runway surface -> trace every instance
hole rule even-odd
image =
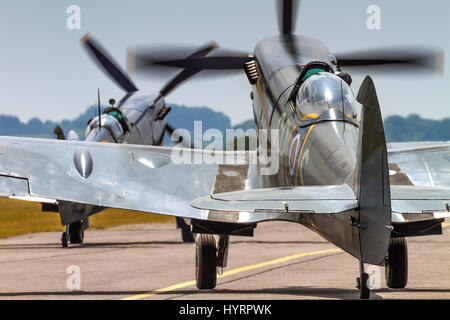
[[[0,240],[0,299],[221,299],[359,299],[359,293],[354,287],[359,272],[358,261],[300,225],[278,222],[259,224],[253,238],[232,237],[228,265],[214,290],[199,291],[195,286],[194,280],[195,244],[182,244],[180,234],[172,224],[155,224],[126,226],[102,231],[89,229],[85,235],[85,244],[72,246],[66,250],[60,247],[60,234],[55,232],[26,235]],[[372,290],[371,299],[450,299],[450,228],[444,228],[444,235],[408,239],[409,259],[409,279],[407,288],[403,290],[391,290],[386,288],[384,277],[384,268],[371,267],[369,271],[374,274],[372,282],[376,286],[376,273],[380,275],[380,288]],[[81,290],[71,289],[79,284]],[[79,282],[74,278],[79,274]]]

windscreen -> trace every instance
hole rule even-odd
[[[311,76],[301,85],[297,97],[297,105],[302,116],[313,114],[318,116],[322,113],[331,109],[336,109],[344,112],[349,118],[357,118],[358,104],[348,84],[339,77],[331,73],[322,72]]]

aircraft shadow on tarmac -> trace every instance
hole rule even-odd
[[[184,299],[184,296],[195,294],[195,295],[204,294],[210,295],[205,299],[210,299],[214,300],[216,296],[219,300],[222,295],[237,295],[236,299],[240,299],[238,295],[251,295],[248,299],[266,299],[264,295],[283,295],[283,299],[296,296],[313,297],[331,299],[359,299],[359,291],[355,289],[329,288],[323,287],[291,286],[290,287],[255,289],[222,289],[218,288],[214,290],[204,290],[200,291],[196,289],[172,292],[166,292],[158,293],[158,295],[175,295],[176,298]],[[371,299],[383,299],[372,291]],[[233,296],[228,296],[229,298],[233,299]],[[173,300],[173,297],[168,298]]]
[[[161,245],[183,245],[182,241],[140,241],[136,242],[121,242],[89,243],[85,243],[81,245],[72,245],[67,248],[62,248],[58,242],[50,243],[36,243],[8,244],[4,244],[0,245],[0,250],[6,250],[29,249],[39,249],[60,248],[61,250],[80,249],[85,249],[101,247],[134,247],[138,246]]]
[[[4,293],[0,293],[0,297],[13,297],[36,296],[41,296],[45,297],[52,296],[74,296],[72,297],[79,296],[120,296],[122,295],[127,296],[131,296],[148,293],[148,291],[128,291],[123,291],[59,291],[51,292],[53,291],[29,292],[22,292]]]
[[[183,296],[195,294],[196,295],[209,295],[205,298],[209,300],[214,300],[214,295],[218,298],[224,294],[247,294],[252,295],[251,299],[255,299],[259,298],[264,299],[263,295],[271,295],[278,294],[292,296],[313,296],[321,298],[336,298],[359,299],[359,294],[357,290],[332,288],[306,287],[286,287],[282,288],[270,288],[250,290],[232,289],[199,290],[196,288],[189,290],[180,290],[169,292],[164,292],[158,293],[158,296],[170,295],[169,299],[173,299],[174,297],[181,297],[183,300]],[[20,297],[31,296],[35,297],[42,296],[74,296],[131,296],[149,293],[149,291],[58,291],[54,292],[48,291],[42,292],[22,292],[0,293],[0,297]],[[450,292],[449,288],[447,292]]]
[[[223,294],[239,295],[243,294],[248,295],[253,295],[248,299],[265,299],[263,295],[275,295],[296,296],[313,297],[331,299],[353,299],[360,300],[359,291],[355,289],[331,288],[321,287],[295,286],[290,287],[257,289],[252,290],[230,289],[222,289],[218,288],[214,290],[208,290],[200,291],[196,289],[172,292],[166,292],[158,293],[158,295],[175,295],[179,298],[183,299],[182,296],[187,295],[196,294],[194,295],[208,294],[207,300],[208,298],[214,300],[216,294],[218,299]],[[371,292],[371,299],[386,299],[378,294],[382,293],[450,293],[450,288],[410,288],[394,290],[396,289],[381,288],[383,289],[373,289]],[[233,297],[229,297],[228,299],[233,299]],[[392,299],[400,299],[396,297]]]
[[[71,245],[67,248],[61,248],[62,250],[75,249],[85,249],[101,247],[130,247],[143,246],[141,247],[156,245],[193,245],[193,243],[184,243],[180,241],[138,241],[136,242],[100,242],[84,243],[80,245]],[[0,250],[36,249],[60,248],[60,244],[57,242],[51,243],[31,243],[9,244],[0,244]],[[237,240],[231,242],[231,245],[236,244],[327,244],[327,241],[281,241],[251,240]]]
[[[352,299],[359,300],[359,293],[357,289],[352,289],[292,286],[290,287],[255,289],[231,289],[199,290],[195,288],[188,290],[180,290],[169,292],[159,292],[158,296],[169,295],[168,299],[181,298],[188,295],[207,295],[206,300],[215,300],[215,295],[218,298],[225,294],[232,295],[251,295],[250,299],[266,299],[264,295],[279,295],[312,297],[330,299]],[[8,298],[9,297],[24,297],[28,296],[33,297],[64,296],[71,297],[84,296],[88,297],[99,296],[122,296],[126,297],[131,296],[149,293],[149,291],[58,291],[54,292],[50,291],[0,293],[0,297]],[[377,293],[450,293],[450,288],[415,288],[396,290],[384,288],[372,291],[371,299],[384,299]]]
[[[315,241],[314,240],[308,241],[300,241],[302,240],[294,241],[284,241],[276,240],[272,241],[266,240],[235,240],[230,242],[231,245],[236,244],[240,244],[244,243],[245,244],[329,244],[329,242],[325,241],[319,241],[321,240]]]

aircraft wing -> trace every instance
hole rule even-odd
[[[352,210],[358,208],[358,203],[351,187],[344,185],[294,187],[270,188],[236,191],[223,193],[217,193],[192,200],[191,205],[199,209],[209,210],[212,212],[227,212],[235,214],[235,222],[241,223],[250,222],[257,222],[271,220],[298,221],[302,214],[328,214],[339,213]]]
[[[388,144],[388,155],[390,171],[391,185],[411,185],[425,187],[433,187],[450,188],[450,142],[412,142],[410,143],[392,143]]]
[[[413,142],[409,143],[388,143],[388,153],[392,201],[392,223],[394,227],[393,233],[402,236],[414,236],[434,234],[440,234],[442,230],[441,224],[445,218],[450,216],[449,204],[450,184],[450,142]]]
[[[254,189],[259,187],[258,177],[259,171],[256,167],[256,152],[228,152],[117,144],[77,141],[7,137],[0,137],[0,196],[39,201],[43,199],[79,203],[104,207],[119,208],[164,214],[181,217],[223,222],[252,223],[270,220],[298,221],[300,214],[319,212],[339,212],[355,208],[357,204],[351,189],[347,186],[307,187],[302,193],[279,190],[272,196],[274,201],[270,201],[271,189]],[[205,195],[225,193],[237,190],[246,190],[254,197],[267,197],[261,210],[252,210],[249,206],[240,208],[241,212],[232,206],[218,210],[191,206],[190,202]],[[176,163],[173,152],[183,152],[183,157],[189,164]],[[327,192],[331,198],[326,199],[322,197]]]
[[[258,189],[255,152],[225,152],[132,145],[8,137],[0,137],[0,196],[21,198],[29,200],[43,198],[105,207],[120,208],[207,220],[246,223],[273,220],[298,221],[299,215],[307,213],[337,213],[357,208],[357,202],[349,185]],[[412,181],[445,181],[438,172],[447,174],[449,145],[438,145],[431,147],[392,149],[390,157]],[[431,187],[427,192],[414,186],[401,190],[392,186],[393,211],[401,214],[439,212],[445,211],[443,206],[448,199],[448,191]],[[177,164],[173,155],[174,150],[188,157],[188,164]],[[409,161],[412,157],[423,168],[419,175]],[[430,173],[433,180],[425,180],[424,175],[430,177]]]
[[[175,164],[172,155],[174,148],[61,140],[8,137],[0,137],[0,197],[15,197],[26,200],[41,199],[56,200],[87,204],[104,207],[119,208],[158,213],[190,218],[208,219],[208,211],[194,209],[188,204],[191,200],[212,192],[219,165],[228,162],[244,164],[251,162],[254,152],[234,152],[230,153],[204,150],[178,149],[192,164]],[[234,162],[225,157],[233,156]]]
[[[450,210],[448,206],[450,202],[450,143],[398,143],[390,144],[389,157],[390,166],[392,221],[396,228],[402,230],[401,235],[423,235],[439,231],[435,228],[440,225],[444,218],[450,216]],[[236,212],[236,221],[243,221],[247,218],[258,219],[277,217],[277,219],[293,221],[297,219],[299,213],[325,213],[332,214],[357,209],[358,203],[352,189],[347,185],[339,186],[313,186],[269,188],[220,193],[216,193],[193,200],[190,205],[200,209],[224,212]],[[397,224],[404,224],[400,228]]]
[[[393,143],[389,144],[388,156],[389,160],[390,179],[393,196],[399,198],[395,207],[393,204],[393,211],[400,213],[412,213],[426,211],[441,211],[445,210],[445,204],[448,198],[446,194],[450,192],[450,142],[416,142],[414,143]],[[442,199],[442,203],[433,208],[432,206],[425,210],[414,209],[438,199]]]
[[[238,191],[208,195],[194,200],[190,204],[199,209],[235,212],[249,212],[268,215],[275,214],[282,220],[289,220],[293,219],[285,213],[299,213],[334,214],[357,209],[359,205],[351,186],[345,185],[313,186],[270,188]],[[450,216],[450,212],[447,212],[446,203],[450,202],[450,190],[440,188],[405,186],[391,186],[391,199],[392,211],[407,214],[434,214],[433,217],[440,218]],[[405,220],[394,221],[400,222]]]

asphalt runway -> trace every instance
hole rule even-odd
[[[66,250],[60,247],[60,233],[38,233],[0,240],[0,299],[216,299],[359,299],[359,293],[354,287],[359,272],[358,261],[300,225],[277,222],[259,224],[253,238],[231,237],[228,265],[221,277],[215,290],[198,291],[194,281],[195,244],[182,244],[180,234],[172,224],[157,224],[125,226],[106,230],[87,230],[85,237],[85,244],[72,246]],[[373,284],[381,287],[372,291],[371,299],[450,299],[450,228],[445,228],[442,236],[421,237],[408,239],[409,259],[409,279],[407,288],[402,290],[387,290],[384,278],[384,268],[367,266],[373,274]]]

